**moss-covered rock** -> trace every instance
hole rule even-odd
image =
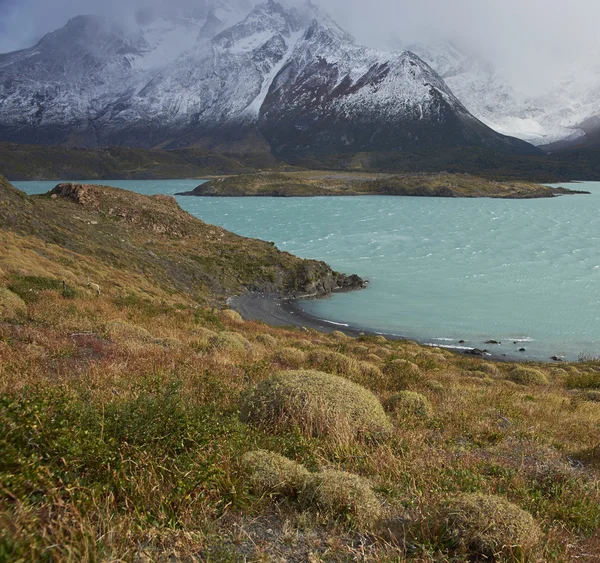
[[[533,517],[527,512],[502,497],[482,494],[462,494],[442,502],[436,514],[436,522],[443,527],[447,541],[451,547],[474,557],[483,557],[487,560],[524,561],[533,554],[541,539],[541,532]]]
[[[421,418],[428,418],[432,416],[433,412],[433,408],[429,400],[423,395],[419,393],[410,391],[402,391],[392,395],[385,403],[385,408],[389,411],[401,416],[413,416]]]
[[[6,288],[0,287],[0,320],[11,321],[16,321],[24,319],[27,315],[27,305],[19,296]]]
[[[276,453],[264,450],[257,450],[245,454],[242,458],[242,465],[249,478],[253,490],[259,494],[269,494],[295,498],[303,489],[310,474],[304,466]]]
[[[282,372],[260,384],[244,397],[241,410],[241,419],[246,422],[250,422],[271,430],[279,428],[297,428],[307,436],[328,436],[341,441],[346,441],[359,435],[387,432],[391,429],[391,425],[378,398],[366,389],[341,377],[311,370]]]
[[[543,371],[533,368],[522,366],[516,366],[510,370],[507,375],[507,379],[515,383],[522,385],[548,385],[548,379],[546,375]]]
[[[361,529],[368,529],[373,527],[378,521],[383,513],[381,503],[373,491],[370,482],[360,476],[342,471],[328,470],[320,473],[311,475],[300,495],[301,506],[312,509],[329,518],[344,520],[348,523]]]

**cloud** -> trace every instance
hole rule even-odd
[[[544,86],[575,65],[592,64],[600,53],[600,41],[595,28],[600,18],[600,2],[593,0],[431,0],[313,0],[363,43],[372,47],[389,48],[393,43],[407,45],[413,42],[436,41],[451,39],[469,48],[502,69],[524,88],[543,90]],[[61,27],[71,17],[84,13],[114,16],[121,21],[128,18],[141,5],[149,2],[163,6],[191,8],[207,0],[51,0],[0,0],[0,53],[31,46],[45,33]]]

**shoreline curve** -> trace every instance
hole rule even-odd
[[[296,298],[287,298],[280,295],[260,292],[249,292],[228,299],[228,305],[242,315],[245,320],[258,321],[273,326],[312,329],[325,333],[340,331],[347,335],[355,338],[362,335],[373,336],[383,336],[389,340],[411,340],[421,345],[433,348],[438,347],[461,356],[466,354],[466,350],[472,350],[476,348],[465,346],[465,350],[459,350],[448,347],[429,344],[406,336],[362,328],[358,326],[329,321],[311,315],[300,308]],[[526,354],[517,356],[494,353],[488,351],[482,358],[493,361],[516,362],[525,362],[532,361],[546,363],[538,359],[528,358]]]

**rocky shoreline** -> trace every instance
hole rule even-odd
[[[249,292],[228,299],[228,305],[241,314],[245,320],[259,321],[272,326],[281,327],[294,327],[326,333],[338,331],[355,338],[362,335],[371,336],[383,336],[389,340],[414,340],[405,335],[395,334],[371,330],[354,325],[337,323],[318,318],[304,311],[298,304],[298,300],[304,298],[313,298],[317,296],[299,296],[295,298],[285,297],[278,294],[258,292]],[[470,346],[466,344],[460,349],[455,349],[451,347],[438,346],[461,355],[480,356],[488,360],[512,362],[521,361],[534,361],[526,353],[506,354]],[[431,343],[419,342],[419,343],[435,347]],[[552,361],[549,357],[548,361]]]

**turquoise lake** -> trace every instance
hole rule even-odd
[[[326,300],[301,302],[302,309],[322,319],[416,339],[421,342],[452,347],[487,347],[498,353],[544,360],[555,354],[575,361],[581,353],[600,355],[600,183],[585,183],[574,185],[593,194],[533,200],[418,198],[378,196],[337,198],[208,198],[178,197],[179,204],[194,216],[242,235],[275,242],[279,248],[306,258],[325,260],[336,270],[358,274],[371,282],[367,291],[338,294]],[[149,194],[171,194],[196,187],[198,180],[166,181],[105,181],[101,183]],[[48,192],[57,182],[14,182],[15,186],[31,194]],[[502,341],[502,345],[484,345],[487,339]],[[524,346],[526,353],[516,352]]]

